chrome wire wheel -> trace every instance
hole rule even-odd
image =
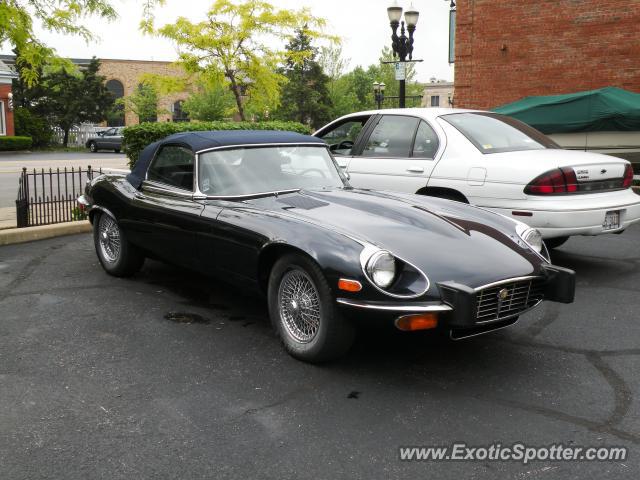
[[[283,274],[278,291],[278,302],[280,318],[287,332],[297,341],[301,343],[309,343],[314,339],[318,332],[321,320],[320,297],[315,285],[307,273],[299,269],[295,268]]]
[[[100,250],[104,260],[110,263],[114,263],[117,262],[120,256],[121,248],[121,239],[119,227],[114,219],[110,216],[106,214],[100,215],[100,220],[98,233]]]

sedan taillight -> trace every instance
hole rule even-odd
[[[632,186],[633,180],[633,169],[631,165],[632,164],[627,164],[625,170],[623,180],[623,188],[629,188]]]
[[[570,193],[577,192],[578,188],[576,175],[573,169],[569,167],[564,167],[548,171],[536,178],[525,187],[524,193],[534,195],[544,195]]]
[[[633,170],[630,164],[626,164],[623,177],[612,178],[603,180],[594,180],[578,182],[574,169],[570,167],[557,168],[549,171],[537,177],[525,187],[524,193],[531,195],[552,195],[578,193],[591,193],[624,189],[630,188],[633,181]]]

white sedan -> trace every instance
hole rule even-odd
[[[595,235],[620,232],[640,219],[640,197],[630,188],[633,180],[633,169],[628,161],[607,155],[563,150],[549,138],[526,124],[509,117],[489,112],[459,109],[418,108],[359,112],[342,117],[323,127],[314,134],[327,142],[341,167],[347,171],[354,187],[417,193],[460,201],[487,208],[518,220],[538,229],[550,248],[558,247],[573,235]]]

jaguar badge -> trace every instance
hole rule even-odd
[[[497,295],[499,301],[503,301],[507,299],[509,294],[509,292],[507,288],[504,288],[500,290]]]

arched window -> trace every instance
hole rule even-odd
[[[114,97],[116,99],[120,98],[124,96],[124,87],[121,81],[115,79],[111,79],[106,82],[106,87],[111,93]]]
[[[190,120],[187,112],[183,110],[182,106],[184,102],[183,100],[179,100],[174,103],[172,109],[172,118],[173,122],[189,122]]]
[[[124,106],[121,104],[115,104],[111,111],[107,115],[107,125],[111,127],[118,126],[124,126],[125,124]],[[111,79],[106,82],[106,87],[116,100],[124,96],[124,86],[119,80]]]

